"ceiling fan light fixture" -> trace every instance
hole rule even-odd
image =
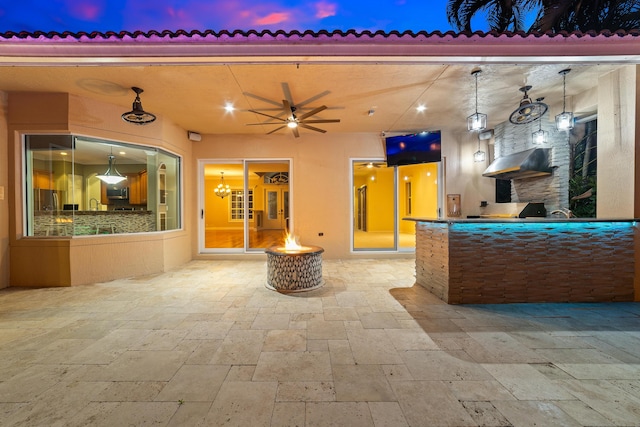
[[[482,113],[478,113],[478,75],[482,72],[479,68],[475,70],[473,70],[471,74],[475,77],[475,113],[471,115],[467,118],[467,127],[469,131],[473,131],[478,132],[486,129],[487,125],[487,115]]]
[[[573,129],[574,125],[574,117],[572,112],[566,112],[566,76],[572,69],[564,69],[559,72],[563,77],[563,112],[555,116],[556,126],[557,130],[562,131]]]
[[[122,119],[127,122],[138,125],[145,125],[153,122],[156,120],[156,116],[154,114],[144,111],[141,102],[140,95],[144,90],[137,87],[130,88],[136,93],[136,97],[132,105],[132,110],[128,112],[122,114]]]
[[[293,129],[298,127],[298,125],[297,121],[294,120],[296,119],[290,119],[287,124],[287,127]]]
[[[528,92],[533,86],[528,85],[520,88],[519,90],[523,92],[524,94],[518,108],[512,112],[509,119],[511,123],[518,125],[530,123],[542,117],[548,109],[548,105],[542,102],[541,101],[545,98],[539,98],[534,102],[528,97]]]

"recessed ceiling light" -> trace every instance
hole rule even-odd
[[[225,111],[229,113],[234,111],[235,108],[234,108],[233,104],[229,103],[228,102],[225,106]]]
[[[65,152],[60,152],[60,155],[62,156],[66,156],[69,154]]]
[[[126,155],[126,152],[122,151],[120,151],[119,154],[122,155]]]
[[[425,105],[421,104],[417,106],[416,109],[419,112],[423,112],[428,108]]]

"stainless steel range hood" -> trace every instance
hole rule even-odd
[[[528,150],[501,157],[492,162],[488,168],[483,172],[483,176],[499,179],[519,179],[536,177],[549,175],[553,172],[549,162],[550,148],[534,148]]]

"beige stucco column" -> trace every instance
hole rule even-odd
[[[639,66],[632,65],[623,67],[598,78],[598,159],[597,217],[602,218],[627,218],[640,217],[640,195],[638,188],[638,164],[640,156],[638,148],[638,126],[636,118],[639,103],[638,86]]]

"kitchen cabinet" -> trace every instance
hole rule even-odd
[[[148,188],[148,177],[147,172],[148,171],[144,170],[139,173],[140,195],[140,200],[141,204],[146,204],[147,202]]]
[[[136,174],[127,174],[129,182],[129,203],[132,205],[141,205],[147,203],[147,171],[143,170]]]
[[[50,190],[54,189],[53,186],[53,177],[51,172],[43,170],[34,170],[33,175],[33,189],[45,189]]]
[[[147,171],[145,170],[135,173],[123,173],[122,175],[127,177],[127,179],[118,184],[109,184],[101,183],[101,203],[106,205],[113,204],[113,201],[107,197],[107,188],[114,190],[117,189],[128,188],[128,204],[133,205],[143,205],[147,203]]]

